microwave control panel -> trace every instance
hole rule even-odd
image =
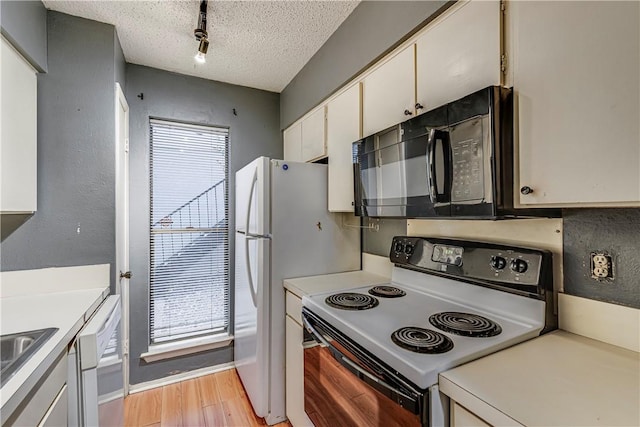
[[[485,173],[484,156],[484,143],[483,119],[477,117],[458,124],[450,129],[450,139],[452,158],[452,178],[451,201],[456,202],[483,200],[485,196],[485,186],[484,177]]]

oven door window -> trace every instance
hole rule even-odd
[[[354,356],[345,346],[323,334],[329,345],[307,346],[304,351],[304,397],[305,411],[316,427],[351,426],[380,426],[389,427],[421,426],[425,407],[421,399],[424,395],[417,395],[393,383],[392,379],[382,374],[376,366],[371,366]]]

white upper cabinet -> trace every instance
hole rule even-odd
[[[284,160],[291,161],[302,161],[302,127],[300,121],[292,125],[283,132],[283,136]]]
[[[31,66],[3,37],[0,41],[1,73],[1,122],[0,151],[1,164],[0,177],[1,181],[0,196],[0,213],[32,213],[36,211],[37,205],[37,79],[36,72]]]
[[[327,153],[329,158],[328,171],[328,210],[332,212],[353,212],[354,190],[352,143],[360,139],[360,84],[355,84],[348,89],[327,103]]]
[[[326,156],[325,127],[325,108],[321,107],[311,114],[302,120],[301,125],[302,144],[301,150],[302,162],[313,161]]]
[[[418,110],[418,114],[455,100],[488,86],[501,84],[501,7],[499,1],[472,0],[454,6],[429,27],[425,33],[419,37],[416,43],[416,62],[417,102],[424,107]]]
[[[548,206],[614,206],[637,205],[640,200],[640,2],[515,2],[509,3],[507,10],[512,23],[513,66],[519,157],[519,182],[516,186],[521,204]],[[532,192],[521,194],[522,187],[528,187]]]
[[[410,45],[385,62],[366,76],[362,82],[363,90],[362,98],[363,102],[363,137],[406,120],[415,114],[415,45]]]
[[[293,124],[283,132],[284,156],[284,160],[293,161],[307,162],[316,160],[326,156],[327,152],[326,143],[326,120],[325,107],[323,106],[302,119]]]

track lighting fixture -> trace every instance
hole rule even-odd
[[[197,54],[195,56],[195,60],[200,63],[205,63],[206,61],[205,56],[207,52],[209,43],[208,38],[208,34],[206,30],[207,8],[207,0],[202,0],[200,4],[200,8],[198,18],[198,22],[197,27],[194,31],[194,35],[197,41],[199,41],[199,45]]]
[[[205,56],[207,52],[209,43],[207,38],[203,37],[200,40],[199,49],[198,47],[198,52],[195,56],[195,60],[200,63],[204,63],[206,62],[206,58]]]

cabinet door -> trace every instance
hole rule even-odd
[[[67,385],[64,386],[39,424],[38,427],[53,427],[68,426],[68,404]]]
[[[519,185],[534,189],[530,194],[519,194],[520,203],[526,205],[551,205],[560,206],[637,205],[640,200],[640,78],[640,3],[636,2],[511,2],[508,11],[513,23],[514,87],[516,91],[519,149]]]
[[[284,154],[284,160],[293,161],[302,161],[302,133],[301,123],[297,122],[289,127],[283,132]]]
[[[313,424],[309,419],[304,410],[304,370],[303,349],[302,345],[303,339],[303,328],[288,315],[284,318],[286,318],[286,387],[286,413],[290,422],[293,427],[313,426]]]
[[[37,83],[36,72],[21,55],[17,53],[5,39],[0,38],[1,73],[1,127],[0,146],[1,154],[0,180],[1,184],[0,193],[0,212],[7,213],[31,213],[36,211],[37,197]]]
[[[474,0],[454,7],[439,19],[416,41],[416,64],[417,102],[424,107],[418,112],[424,112],[460,98],[490,85],[501,85],[501,10],[499,1],[490,1]]]
[[[327,153],[329,158],[328,171],[328,210],[332,212],[354,212],[354,185],[352,143],[360,139],[360,85],[356,84],[329,102],[327,106]]]
[[[487,423],[455,402],[452,401],[451,418],[451,427],[491,427],[491,425]]]
[[[363,136],[367,136],[408,119],[414,114],[415,98],[415,68],[414,64],[415,46],[411,45],[383,64],[365,77],[362,83],[363,87]],[[405,114],[406,111],[412,115]]]
[[[306,162],[316,160],[326,156],[325,129],[325,107],[323,106],[309,116],[302,120],[301,126],[302,140],[302,146],[301,150],[302,160]]]

